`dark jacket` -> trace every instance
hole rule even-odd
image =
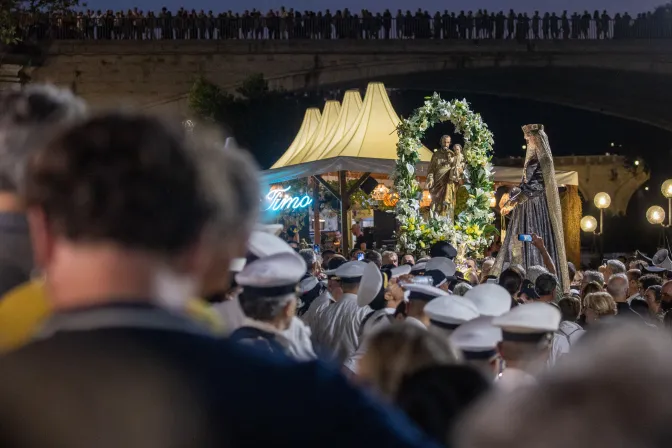
[[[45,325],[44,338],[4,357],[0,367],[0,399],[4,421],[13,434],[3,432],[0,436],[23,442],[13,446],[32,447],[59,446],[138,447],[158,444],[164,446],[311,447],[435,447],[399,412],[389,408],[352,386],[338,371],[318,362],[299,364],[281,357],[265,356],[230,341],[217,339],[201,332],[191,331],[166,311],[154,309],[150,325],[127,325],[130,320],[126,314],[124,324],[81,325],[81,320],[73,327]],[[87,310],[67,314],[83,315],[86,322]],[[106,321],[99,316],[88,321]]]

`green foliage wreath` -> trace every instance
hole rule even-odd
[[[399,196],[395,211],[400,226],[397,236],[397,249],[403,253],[419,253],[428,248],[437,241],[449,241],[458,249],[459,257],[476,256],[486,248],[496,230],[493,224],[494,214],[490,207],[490,198],[494,195],[493,184],[493,169],[491,162],[494,141],[492,133],[482,120],[480,115],[471,111],[466,100],[445,101],[436,93],[426,99],[424,105],[416,110],[410,118],[402,120],[397,129],[399,140],[397,147],[398,158],[393,176],[395,189]],[[439,122],[451,121],[457,133],[461,133],[464,138],[463,151],[466,163],[463,188],[469,194],[465,204],[452,226],[448,218],[439,216],[430,211],[427,220],[421,215],[419,202],[420,186],[415,174],[415,167],[419,160],[418,150],[422,147],[421,139],[428,128]]]

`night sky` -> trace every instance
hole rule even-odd
[[[238,12],[254,8],[264,12],[270,9],[278,9],[283,6],[300,10],[335,10],[347,8],[354,12],[363,9],[368,9],[373,12],[382,12],[387,8],[393,11],[410,9],[414,11],[421,8],[432,12],[448,8],[452,11],[486,9],[494,11],[513,9],[520,12],[547,11],[552,12],[594,10],[607,10],[611,14],[627,11],[631,14],[650,10],[664,2],[657,0],[570,0],[563,1],[537,0],[509,0],[505,2],[492,0],[481,0],[477,2],[466,0],[454,0],[450,2],[435,0],[425,0],[410,2],[406,0],[323,0],[318,1],[314,0],[230,0],[226,3],[213,0],[192,0],[188,2],[181,0],[117,0],[113,2],[106,0],[91,0],[87,2],[90,9],[126,9],[136,7],[145,10],[160,10],[163,6],[175,10],[182,6],[197,9],[212,10],[216,12],[230,10]]]

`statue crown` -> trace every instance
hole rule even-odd
[[[522,129],[525,134],[529,134],[543,130],[544,130],[544,126],[541,124],[527,124],[529,125],[522,126]]]

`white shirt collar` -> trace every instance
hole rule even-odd
[[[499,387],[507,391],[515,390],[515,389],[536,384],[536,380],[532,375],[522,370],[514,368],[506,368],[503,372],[499,374],[496,381]]]

